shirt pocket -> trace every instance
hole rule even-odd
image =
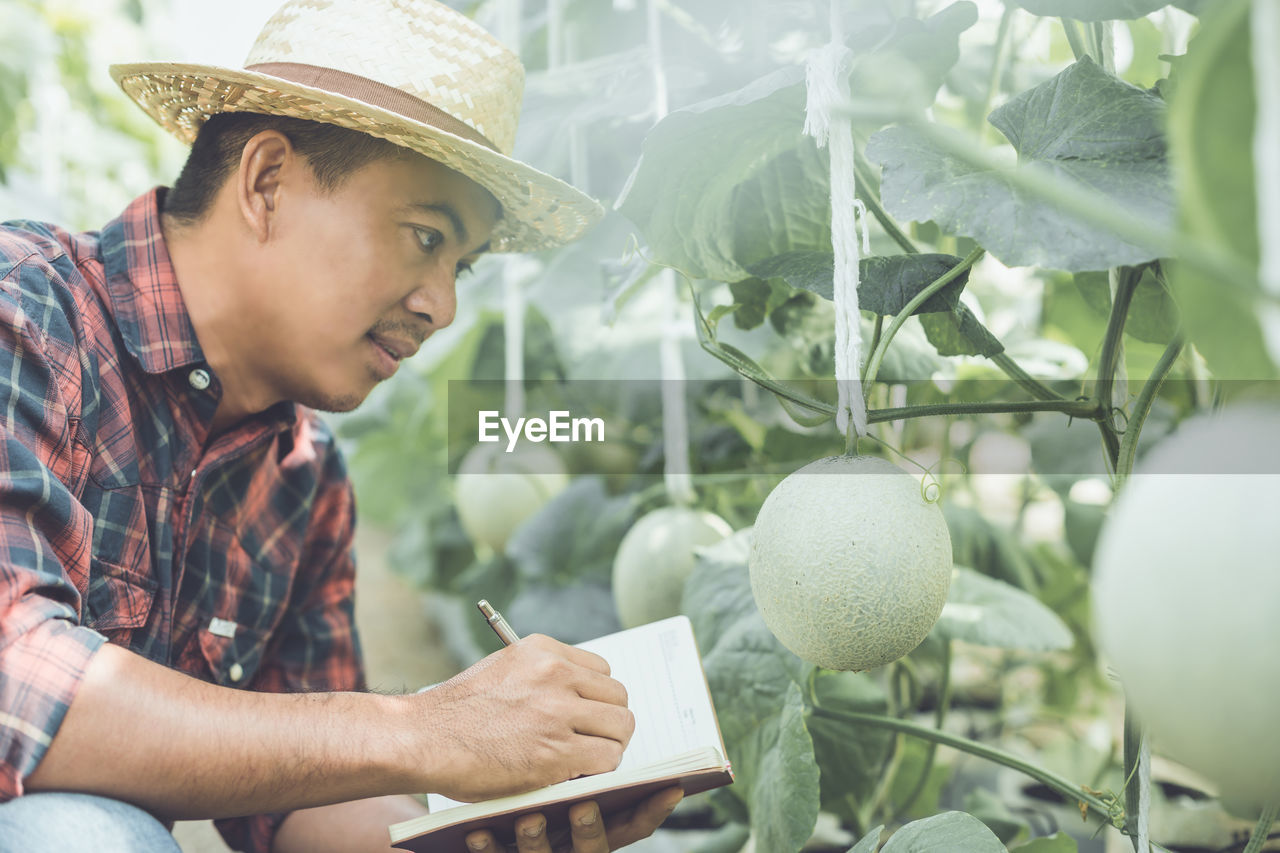
[[[266,644],[270,636],[269,632],[203,612],[201,616],[201,623],[198,633],[200,650],[208,666],[213,682],[223,686],[241,688],[248,687],[262,663]]]
[[[114,642],[127,645],[130,632],[147,624],[159,585],[151,576],[134,568],[92,556],[90,560],[90,575],[82,613],[83,624],[105,635]]]

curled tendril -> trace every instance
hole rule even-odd
[[[1124,435],[1129,425],[1129,414],[1125,409],[1118,407],[1111,407],[1110,412],[1113,425],[1117,416],[1123,419],[1124,423],[1123,428],[1117,428],[1113,427],[1118,435]]]
[[[674,265],[660,262],[649,255],[641,244],[637,236],[634,232],[629,235],[621,260],[623,264],[630,263],[634,258],[639,257],[649,265],[671,270],[678,273],[691,281],[701,277]]]
[[[908,456],[903,452],[875,436],[869,434],[859,437],[870,439],[893,454],[921,471],[924,476],[920,484],[921,497],[927,503],[936,503],[941,499],[942,488],[933,469],[925,466]],[[947,461],[953,462],[965,471],[964,465],[957,460],[940,460],[939,467]]]
[[[1107,817],[1115,828],[1123,830],[1125,821],[1125,810],[1121,798],[1116,792],[1109,790],[1098,790],[1082,784],[1081,788],[1084,792],[1100,799],[1107,808]],[[1087,817],[1089,805],[1082,801],[1079,804],[1082,814]]]
[[[637,235],[633,231],[628,237],[621,260],[622,265],[630,264],[635,257],[642,254],[639,240]]]

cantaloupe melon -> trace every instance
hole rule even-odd
[[[715,513],[683,507],[665,507],[649,513],[635,523],[621,541],[613,565],[613,593],[621,624],[629,628],[679,614],[685,582],[695,566],[694,548],[717,543],[733,533],[731,526]]]
[[[924,639],[940,614],[947,597],[952,569],[951,540],[940,507],[924,499],[919,481],[891,463],[880,458],[839,456],[820,459],[787,476],[766,498],[754,526],[749,563],[752,593],[766,624],[782,644],[806,661],[831,669],[859,671],[885,664],[907,654]]]
[[[1253,404],[1190,420],[1149,453],[1124,485],[1103,526],[1095,555],[1092,591],[1096,638],[1140,719],[1151,730],[1153,750],[1182,762],[1218,784],[1229,808],[1250,816],[1280,801],[1280,481],[1276,443],[1280,433],[1280,408]]]
[[[569,481],[564,464],[556,453],[543,445],[521,444],[508,454],[501,443],[484,443],[472,448],[460,462],[455,483],[456,506],[462,527],[473,542],[501,552],[516,528],[567,486]]]

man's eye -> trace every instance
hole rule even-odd
[[[440,246],[443,241],[443,235],[439,232],[427,229],[415,228],[414,231],[420,247],[423,251],[429,253]]]

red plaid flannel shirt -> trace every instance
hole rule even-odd
[[[364,690],[364,677],[353,619],[353,494],[332,436],[314,414],[291,403],[280,404],[206,443],[221,388],[201,353],[159,228],[160,188],[139,198],[100,232],[73,234],[48,225],[18,221],[0,226],[0,547],[0,801],[17,797],[61,725],[91,656],[103,642],[111,642],[197,678],[232,688],[278,691]],[[217,826],[232,847],[266,853],[283,813],[219,821]]]

